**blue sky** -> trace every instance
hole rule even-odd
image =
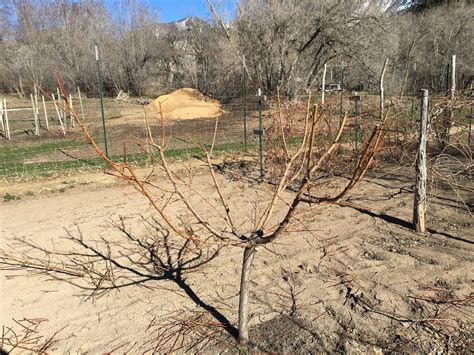
[[[153,7],[160,9],[161,20],[165,22],[178,20],[184,17],[189,16],[208,17],[210,13],[206,0],[142,0],[144,1]],[[222,1],[223,5],[228,11],[232,11],[234,1],[226,0]],[[219,2],[213,1],[214,5]]]
[[[206,0],[140,0],[145,4],[160,11],[160,17],[161,21],[166,22],[174,21],[189,16],[196,16],[206,18],[210,16],[210,12]],[[226,9],[231,14],[235,5],[236,0],[214,0],[213,3],[216,7],[220,4],[223,4],[219,7],[219,14]]]

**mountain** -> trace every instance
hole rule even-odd
[[[186,17],[182,19],[175,21],[166,23],[162,23],[157,26],[158,27],[157,36],[167,35],[172,34],[178,34],[183,32],[187,32],[195,30],[201,31],[202,29],[210,26],[210,24],[204,20],[200,18],[191,16],[192,17]]]
[[[454,0],[456,1],[450,0],[397,0],[393,1],[389,9],[390,10],[413,10],[418,11],[428,9],[432,7],[440,6],[445,5],[449,5],[453,3],[464,3],[468,5],[472,4],[474,1],[470,0]]]
[[[184,30],[189,31],[195,28],[200,28],[205,27],[210,25],[204,20],[200,18],[196,17],[185,17],[185,18],[169,23],[172,24],[179,30],[177,31],[182,31]]]

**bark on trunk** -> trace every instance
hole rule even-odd
[[[418,150],[416,166],[416,174],[415,193],[414,202],[413,221],[414,227],[417,232],[424,233],[426,232],[425,218],[426,204],[426,181],[427,177],[426,162],[426,149],[428,110],[428,90],[422,90],[422,105],[420,127],[419,145]]]
[[[247,345],[249,341],[248,324],[248,310],[249,288],[249,280],[250,268],[253,262],[256,253],[255,246],[251,246],[244,249],[240,288],[239,311],[239,345]]]
[[[388,63],[388,59],[386,59],[382,70],[379,83],[380,97],[380,120],[382,121],[384,117],[385,112],[384,105],[384,77],[385,73]]]

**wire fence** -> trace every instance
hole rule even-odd
[[[21,179],[33,176],[45,176],[54,175],[64,170],[81,168],[88,169],[96,169],[102,167],[96,153],[88,143],[78,124],[56,107],[54,101],[46,99],[43,106],[42,98],[35,113],[32,105],[27,99],[22,100],[10,98],[6,100],[9,130],[8,138],[5,129],[0,139],[0,177]],[[149,110],[147,106],[130,99],[123,101],[116,101],[112,99],[105,99],[105,117],[109,156],[114,159],[122,159],[126,151],[128,161],[138,164],[147,164],[148,160],[145,146],[139,142],[147,138],[145,119],[146,115],[156,141],[161,143],[163,134],[169,154],[182,155],[195,151],[201,145],[209,144],[212,140],[216,122],[215,118],[198,117],[191,119],[166,119],[162,122],[159,115]],[[216,139],[217,147],[223,149],[243,149],[244,135],[244,113],[242,97],[219,105],[222,112],[218,120]],[[93,98],[83,98],[81,107],[73,97],[74,107],[94,139],[103,148],[104,140],[100,111],[100,100]],[[250,131],[256,127],[257,116],[255,100],[249,98],[245,105],[247,128]],[[4,114],[1,123],[5,122]]]
[[[23,179],[40,176],[54,176],[65,170],[74,169],[95,169],[102,168],[103,164],[85,138],[78,125],[56,106],[61,103],[40,97],[34,111],[35,104],[31,100],[7,99],[8,121],[10,134],[7,140],[4,128],[0,143],[0,177],[8,179]],[[147,140],[145,113],[155,140],[161,143],[163,136],[169,155],[180,156],[196,153],[201,145],[211,144],[216,126],[216,119],[203,117],[188,119],[161,120],[160,116],[149,111],[146,106],[132,98],[122,101],[105,99],[105,117],[109,155],[114,159],[122,159],[126,153],[128,161],[137,164],[150,164],[146,144],[139,142]],[[260,108],[258,104],[259,98],[255,95],[248,95],[244,98],[237,94],[234,98],[222,100],[220,106],[222,113],[218,119],[216,141],[216,149],[233,151],[246,149],[245,142],[251,148],[258,148],[259,115],[261,109],[263,128],[268,128],[274,123],[277,106],[275,98],[264,99]],[[344,139],[358,150],[364,137],[380,119],[380,113],[378,109],[378,96],[374,95],[355,96],[346,92],[327,93],[325,108],[335,120],[347,111],[350,117]],[[419,100],[415,97],[400,98],[394,97],[386,97],[387,107],[397,113],[402,123],[398,127],[401,136],[406,133],[416,134],[419,111]],[[95,98],[83,98],[80,102],[77,95],[72,98],[74,107],[83,120],[92,136],[101,147],[105,146],[100,112],[100,101]],[[465,138],[471,144],[471,136],[472,113],[464,110],[456,117],[465,134]],[[312,102],[318,102],[321,98],[316,94]],[[6,121],[3,114],[2,125]],[[389,141],[396,136],[388,136]]]

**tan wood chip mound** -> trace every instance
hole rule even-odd
[[[160,96],[148,105],[148,109],[156,114],[160,114],[160,103],[163,116],[167,119],[178,120],[182,120],[202,118],[214,118],[219,116],[224,112],[221,108],[219,102],[203,95],[199,90],[188,88],[182,88],[169,94]]]

